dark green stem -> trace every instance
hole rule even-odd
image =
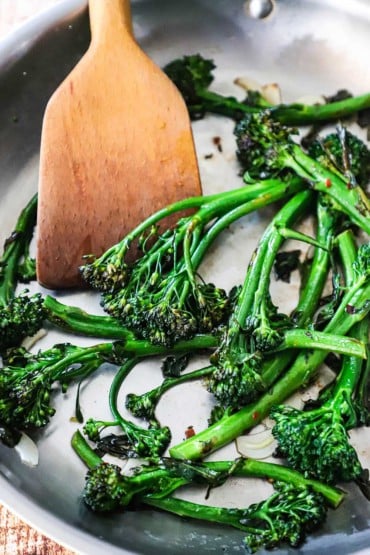
[[[273,119],[287,125],[310,125],[314,123],[336,120],[352,115],[362,110],[370,107],[370,94],[366,93],[358,96],[326,104],[306,105],[298,103],[292,104],[281,104],[269,107]],[[203,99],[205,110],[208,112],[226,116],[231,118],[240,119],[243,114],[248,114],[260,112],[261,108],[242,103],[233,97],[225,97],[211,90],[198,91],[199,97]]]
[[[326,194],[333,200],[336,208],[348,216],[355,223],[368,234],[370,234],[370,202],[362,188],[358,185],[354,187],[343,179],[323,166],[305,153],[298,144],[292,145],[291,153],[286,152],[284,159],[287,165],[296,171],[298,175],[304,178],[309,174],[314,189]]]
[[[308,191],[301,191],[288,201],[285,205],[274,218],[267,228],[262,237],[249,266],[246,276],[232,320],[236,325],[237,328],[243,328],[247,316],[252,313],[254,307],[260,307],[266,296],[270,282],[270,275],[276,255],[284,240],[279,231],[279,227],[286,227],[291,225],[301,216],[306,213],[308,208],[312,201],[312,192]]]
[[[36,223],[37,207],[37,193],[31,199],[19,216],[14,229],[9,238],[5,241],[3,254],[0,260],[1,265],[0,288],[0,305],[6,306],[14,296],[18,278],[18,269],[20,261],[27,253],[32,237],[34,228]]]
[[[108,316],[94,315],[88,313],[78,307],[66,305],[60,302],[50,295],[46,295],[44,299],[44,306],[47,311],[47,319],[53,324],[69,332],[86,336],[110,339],[134,339],[135,337],[133,333],[121,325],[118,320]]]
[[[136,339],[135,334],[122,326],[118,321],[111,317],[89,314],[78,307],[66,305],[61,303],[51,296],[45,296],[45,306],[48,311],[48,317],[49,321],[58,326],[71,333],[101,338],[122,340],[123,350],[129,355],[141,357],[159,355],[165,355],[171,352],[191,352],[196,350],[213,349],[217,347],[218,341],[217,337],[213,335],[204,335],[200,334],[189,340],[184,340],[177,343],[170,349],[157,345],[153,345],[150,341]]]
[[[273,406],[281,403],[310,380],[326,357],[325,351],[314,350],[299,354],[290,368],[269,390],[256,401],[230,416],[226,416],[210,427],[170,449],[171,457],[183,459],[199,459],[229,443],[244,432],[254,427],[268,415]],[[368,300],[370,296],[370,284],[366,283],[361,288],[354,284],[344,297],[334,316],[323,331],[334,332],[339,335],[345,335],[352,327],[356,323],[362,320],[370,311]],[[347,311],[348,304],[353,304],[355,310]]]
[[[111,412],[114,418],[123,428],[125,431],[126,425],[126,420],[122,416],[118,408],[118,398],[119,392],[123,382],[138,362],[138,358],[133,358],[128,360],[121,366],[119,370],[115,375],[112,382],[109,393],[109,404]]]
[[[101,458],[95,452],[86,441],[78,429],[72,436],[71,444],[73,449],[88,468],[92,469],[103,463]]]
[[[336,241],[342,262],[345,282],[348,286],[352,284],[355,276],[353,267],[353,263],[356,258],[357,247],[354,235],[352,230],[346,230],[337,236]]]
[[[276,352],[283,350],[292,348],[297,349],[315,349],[332,352],[344,355],[353,356],[362,359],[366,359],[366,348],[364,343],[353,337],[347,337],[331,333],[322,332],[308,329],[295,329],[284,331],[284,337],[282,343],[278,345]]]
[[[217,220],[207,231],[198,247],[191,258],[190,271],[196,271],[202,261],[205,254],[214,240],[218,237],[219,234],[240,218],[252,212],[279,200],[295,194],[302,190],[304,186],[303,182],[300,178],[296,179],[293,178],[288,184],[281,182],[274,185],[271,189],[261,193],[257,198],[253,199],[246,203],[231,210]]]
[[[248,531],[252,528],[243,524],[243,517],[245,517],[245,513],[243,509],[227,508],[204,505],[172,497],[158,498],[154,496],[147,495],[142,497],[141,501],[148,505],[182,517],[195,519],[227,525],[244,531]]]
[[[323,495],[332,508],[337,508],[344,498],[344,494],[341,490],[323,483],[317,480],[305,478],[302,474],[294,470],[278,464],[251,459],[235,461],[219,461],[203,463],[204,468],[208,469],[221,474],[231,475],[241,477],[255,477],[268,480],[279,481],[283,481],[298,486],[308,486],[313,488],[317,492]],[[72,446],[75,452],[88,468],[93,468],[104,462],[93,450],[79,431],[76,431],[72,438]],[[164,469],[160,468],[151,472],[151,479],[155,478],[158,483],[159,477],[169,475],[165,464]],[[134,475],[130,480],[136,479]],[[187,476],[191,476],[190,472]]]

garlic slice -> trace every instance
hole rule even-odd
[[[28,466],[33,467],[37,467],[39,460],[39,451],[37,446],[35,442],[26,434],[22,432],[20,441],[18,443],[14,448],[18,454],[20,458],[22,463]]]
[[[239,454],[243,456],[255,459],[265,459],[271,456],[276,449],[277,443],[272,434],[271,429],[263,425],[259,425],[249,433],[241,436],[236,439],[236,448]]]

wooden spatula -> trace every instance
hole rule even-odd
[[[184,197],[202,194],[190,123],[186,107],[177,89],[155,64],[143,52],[133,38],[129,0],[89,0],[92,40],[88,51],[50,99],[44,116],[41,144],[37,246],[37,273],[39,282],[49,288],[65,288],[81,284],[78,269],[83,262],[82,255],[99,255],[147,216],[161,207]]]

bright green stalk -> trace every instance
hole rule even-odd
[[[250,459],[241,459],[236,461],[218,461],[202,463],[193,463],[189,462],[188,467],[186,461],[184,464],[184,479],[183,483],[177,486],[184,485],[190,481],[192,476],[198,476],[202,469],[209,470],[224,476],[253,477],[286,482],[295,486],[308,486],[318,493],[324,496],[329,505],[334,508],[337,508],[343,500],[344,494],[341,490],[315,480],[306,478],[298,472],[279,464]],[[92,469],[100,465],[103,461],[89,445],[79,431],[76,431],[72,438],[72,447],[81,460],[85,463],[88,468]],[[179,462],[164,458],[157,461],[159,467],[147,473],[150,477],[150,481],[156,483],[159,487],[161,478],[168,476],[172,463],[175,469],[178,468]],[[144,476],[134,475],[128,479],[138,483]],[[192,472],[192,468],[197,473]],[[177,477],[181,477],[179,473]]]
[[[184,252],[185,264],[189,277],[194,279],[194,273],[200,265],[207,250],[220,233],[240,218],[246,215],[281,199],[299,193],[304,187],[303,180],[294,178],[287,183],[281,182],[276,184],[271,188],[261,193],[255,198],[247,201],[247,202],[228,211],[217,220],[205,233],[201,241],[197,244],[195,249],[191,249],[191,240],[194,229],[194,224],[190,223],[187,228],[184,239]]]
[[[336,241],[342,262],[344,274],[345,283],[348,285],[354,282],[355,276],[353,265],[353,263],[356,259],[357,247],[354,235],[352,230],[346,230],[337,236]]]
[[[28,251],[29,244],[32,238],[34,227],[36,223],[37,205],[37,195],[34,195],[26,206],[22,211],[18,219],[11,235],[5,242],[4,247],[4,251],[1,257],[0,276],[0,306],[5,307],[15,295],[15,291],[18,281],[18,268],[22,258]]]
[[[312,350],[314,351],[299,354],[290,368],[269,390],[256,401],[230,416],[226,416],[210,427],[170,449],[170,453],[174,458],[189,459],[196,459],[201,458],[227,444],[247,430],[253,427],[267,416],[274,405],[281,404],[287,398],[310,380],[326,357],[325,351]],[[341,335],[345,335],[355,323],[360,321],[370,312],[370,290],[369,275],[364,274],[363,276],[358,276],[355,282],[344,295],[340,305],[324,331]],[[347,310],[350,305],[353,309]]]
[[[317,224],[316,241],[325,248],[315,248],[315,249],[310,269],[300,294],[298,303],[292,315],[292,318],[296,326],[304,328],[310,323],[315,312],[322,294],[327,278],[330,264],[332,243],[338,219],[337,214],[323,205],[319,196],[317,204]],[[264,384],[268,387],[272,385],[280,375],[283,370],[295,359],[296,352],[292,350],[288,350],[281,353],[278,357],[274,356],[264,362],[262,373]]]
[[[315,330],[305,329],[292,329],[284,332],[283,336],[283,340],[274,351],[278,352],[283,350],[292,348],[297,349],[316,349],[326,351],[330,351],[339,354],[353,356],[362,359],[367,359],[366,347],[364,343],[355,338],[338,335],[333,333],[321,332]]]
[[[338,120],[370,107],[370,93],[366,93],[358,96],[326,104],[306,105],[298,103],[273,105],[267,106],[271,112],[272,118],[286,125],[310,125],[314,123]],[[244,114],[248,114],[260,112],[261,108],[242,103],[233,97],[226,97],[210,90],[200,90],[197,95],[203,102],[205,112],[213,113],[239,119]]]
[[[289,150],[283,156],[286,166],[290,167],[297,172],[297,174],[304,178],[309,178],[312,182],[314,189],[327,194],[334,202],[334,206],[350,217],[352,221],[367,233],[370,234],[370,202],[364,190],[359,186],[353,186],[343,178],[323,166],[305,153],[299,145],[292,143]]]
[[[281,186],[281,180],[272,179],[253,184],[251,187],[242,187],[229,191],[205,196],[191,197],[181,200],[167,206],[151,215],[130,232],[118,243],[105,251],[98,259],[99,264],[110,263],[113,256],[116,264],[120,261],[123,264],[126,255],[131,244],[149,230],[156,227],[162,220],[176,213],[181,213],[193,209],[198,209],[198,213],[207,215],[211,218],[215,215],[225,213],[230,210],[241,204],[257,198],[261,195],[272,192],[275,186]],[[289,189],[288,184],[285,188]]]
[[[150,342],[146,340],[137,339],[134,333],[124,327],[115,319],[109,316],[93,315],[86,312],[78,307],[66,305],[47,295],[44,300],[44,304],[48,311],[48,320],[54,324],[68,332],[93,337],[122,340],[127,356],[132,355],[140,357],[159,355],[164,355],[170,352],[190,352],[195,350],[210,349],[217,347],[218,341],[216,336],[210,335],[200,334],[189,340],[178,342],[170,349],[158,345],[154,345]]]
[[[244,328],[247,317],[253,312],[253,308],[258,311],[258,309],[265,301],[270,282],[270,276],[276,254],[284,241],[284,237],[278,232],[280,227],[289,227],[301,216],[306,213],[312,201],[312,193],[309,191],[301,191],[290,200],[286,204],[278,213],[266,229],[251,261],[239,297],[240,301],[238,302],[232,317],[232,325],[235,325],[238,329]]]

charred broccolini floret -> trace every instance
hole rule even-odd
[[[131,358],[124,363],[116,374],[111,385],[109,395],[109,403],[111,412],[113,417],[113,421],[103,421],[90,418],[86,423],[83,430],[91,441],[98,442],[102,440],[102,432],[108,428],[115,427],[120,427],[122,434],[116,437],[116,448],[119,443],[120,457],[157,457],[162,455],[167,447],[171,439],[171,433],[169,427],[161,427],[158,422],[152,421],[148,429],[143,428],[124,418],[118,408],[118,397],[121,386],[127,376],[138,362],[138,358]]]
[[[311,352],[300,352],[290,366],[270,388],[254,402],[231,415],[227,414],[213,425],[170,449],[170,455],[176,458],[193,459],[202,458],[207,454],[220,448],[260,422],[269,414],[273,407],[283,402],[299,388],[308,383],[325,359],[325,353],[314,348]],[[334,331],[339,335],[346,335],[353,326],[365,318],[370,310],[369,300],[370,296],[370,244],[365,244],[360,246],[355,260],[353,264],[353,280],[351,284],[343,293],[340,304],[324,330],[330,333]]]
[[[180,91],[186,103],[192,119],[200,119],[207,113],[213,113],[223,115],[238,120],[245,114],[256,113],[267,108],[271,109],[272,116],[275,120],[288,125],[307,125],[318,122],[322,122],[339,119],[355,113],[370,106],[370,94],[347,98],[321,105],[306,105],[297,103],[272,106],[255,91],[249,91],[245,100],[239,101],[233,96],[224,96],[208,89],[214,78],[212,73],[215,68],[214,60],[206,59],[199,54],[195,54],[176,59],[166,65],[163,69]]]
[[[65,343],[35,354],[30,353],[23,349],[17,349],[8,354],[6,365],[0,371],[0,422],[17,432],[42,427],[46,425],[54,414],[55,410],[51,405],[51,392],[58,382],[64,392],[73,380],[80,380],[88,376],[98,368],[104,361],[116,358],[118,349],[111,343],[100,344],[90,347],[80,347]]]
[[[266,178],[292,172],[306,180],[309,187],[326,194],[335,209],[347,215],[353,223],[357,225],[367,233],[370,233],[370,202],[362,188],[357,185],[350,184],[346,176],[330,170],[308,155],[298,144],[294,142],[292,136],[296,131],[277,122],[272,118],[272,113],[268,110],[261,113],[247,116],[235,126],[235,131],[239,160],[246,171],[245,180]]]
[[[135,468],[131,475],[125,475],[119,467],[110,463],[105,463],[86,443],[79,432],[75,432],[72,441],[73,448],[89,469],[87,474],[83,497],[88,507],[97,512],[107,512],[119,509],[123,510],[136,501],[182,516],[233,526],[247,533],[245,540],[247,546],[252,552],[261,547],[273,547],[285,541],[295,546],[303,541],[307,532],[317,528],[325,521],[328,506],[338,507],[344,496],[342,492],[315,480],[306,479],[300,474],[280,465],[249,459],[241,459],[234,461],[222,461],[207,463],[194,463],[167,458],[163,458]],[[244,509],[230,509],[201,505],[171,497],[173,492],[188,484],[216,487],[224,483],[230,476],[249,477],[258,477],[272,481],[276,491],[267,499]]]
[[[363,388],[366,381],[361,378],[368,368],[368,364],[355,357],[344,357],[341,370],[335,381],[316,404],[313,409],[301,411],[288,406],[273,407],[270,416],[276,421],[273,432],[277,440],[280,454],[286,458],[291,466],[310,475],[331,483],[342,481],[359,480],[363,471],[356,452],[349,442],[348,430],[367,422],[369,417],[368,409],[364,401],[365,397]],[[361,279],[364,274],[369,275],[369,246],[360,248],[359,257],[345,271],[347,283],[345,287],[350,288]],[[368,343],[369,321],[368,316],[353,328],[352,335],[359,340]],[[345,265],[349,263],[351,255],[344,256]],[[348,241],[341,243],[347,250]]]
[[[82,268],[82,274],[89,284],[103,293],[102,304],[105,310],[129,329],[134,330],[136,334],[156,344],[170,346],[182,339],[188,339],[198,333],[212,333],[227,319],[230,309],[230,301],[225,291],[211,284],[204,284],[197,274],[197,270],[211,244],[222,231],[237,219],[280,198],[288,197],[303,186],[299,178],[288,183],[273,180],[240,189],[206,197],[192,199],[193,207],[199,206],[198,211],[191,216],[180,218],[175,228],[158,235],[153,231],[153,227],[166,215],[191,207],[191,199],[179,202],[153,215],[130,234],[120,243],[112,248],[99,259],[94,260]],[[129,268],[125,261],[125,256],[132,241],[138,237],[142,242],[143,255]],[[108,269],[114,280],[107,278]]]
[[[45,315],[41,295],[39,294],[30,295],[25,291],[17,295],[16,290],[19,281],[28,281],[33,277],[34,265],[29,256],[29,246],[31,241],[36,220],[37,202],[37,196],[34,196],[21,213],[19,217],[13,232],[5,242],[3,253],[0,260],[0,352],[4,353],[7,348],[19,346],[25,337],[34,335],[42,326]]]
[[[365,143],[358,137],[342,126],[338,126],[337,131],[329,134],[323,138],[319,137],[311,144],[308,150],[309,155],[323,165],[334,171],[338,171],[346,177],[350,186],[360,185],[362,187],[366,187],[370,181],[370,151]]]

